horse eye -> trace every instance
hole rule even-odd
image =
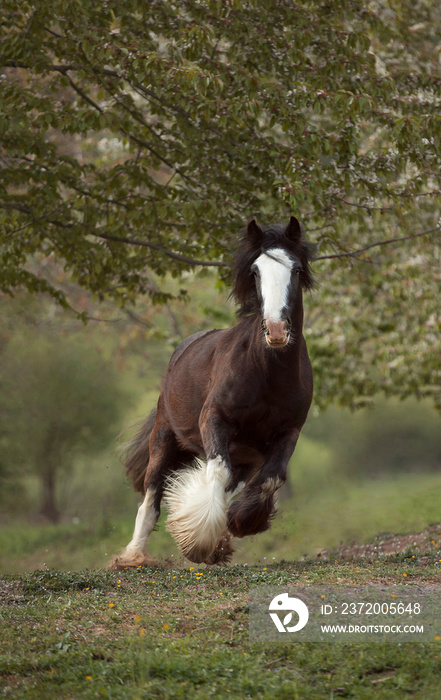
[[[304,270],[301,268],[296,268],[295,270],[295,274],[297,274],[297,275],[301,273]]]

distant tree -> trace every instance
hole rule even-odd
[[[333,454],[333,473],[363,478],[391,476],[391,474],[440,472],[441,464],[441,432],[439,428],[439,417],[428,401],[418,403],[412,399],[402,402],[394,400],[385,401],[377,398],[375,408],[365,408],[352,414],[331,408],[317,419],[309,420],[305,428],[305,434],[312,439],[323,443]]]
[[[441,406],[439,349],[440,325],[436,290],[440,282],[441,80],[439,74],[441,5],[420,0],[299,0],[200,0],[87,3],[62,0],[3,0],[0,58],[3,74],[0,95],[1,170],[0,175],[0,289],[11,294],[18,288],[48,292],[64,306],[69,300],[45,261],[59,259],[77,283],[101,299],[109,297],[124,305],[146,292],[157,302],[168,297],[151,282],[151,274],[178,276],[195,265],[214,266],[227,280],[228,262],[240,227],[255,214],[265,223],[286,218],[291,211],[304,220],[309,238],[317,245],[316,272],[321,284],[314,301],[314,318],[308,320],[309,345],[316,360],[316,393],[322,403],[335,399],[348,404],[365,401],[378,387],[389,393],[432,395]]]
[[[0,414],[2,418],[2,461],[5,467],[5,476],[17,478],[32,474],[39,480],[41,494],[40,515],[54,523],[61,516],[57,498],[57,485],[62,478],[68,478],[68,471],[73,468],[74,459],[80,453],[91,454],[103,448],[115,435],[115,424],[120,414],[123,395],[110,365],[92,348],[76,342],[72,337],[46,333],[37,328],[14,334],[0,356]]]

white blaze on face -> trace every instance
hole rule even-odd
[[[268,251],[268,254],[263,253],[256,259],[255,264],[259,271],[263,307],[262,311],[263,317],[266,321],[280,321],[282,309],[287,305],[289,284],[290,283],[293,261],[283,249],[276,248]]]

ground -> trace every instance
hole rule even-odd
[[[314,700],[342,697],[369,700],[404,698],[438,699],[441,664],[441,635],[426,643],[333,644],[317,643],[264,643],[249,637],[248,589],[265,584],[284,586],[295,583],[312,584],[392,584],[405,582],[409,586],[441,585],[440,525],[411,536],[382,536],[369,545],[343,544],[336,552],[323,552],[315,559],[248,566],[171,568],[144,568],[120,572],[87,570],[80,572],[45,570],[0,577],[0,686],[6,698],[193,698],[310,698]]]
[[[354,540],[348,543],[342,543],[337,551],[330,555],[336,556],[341,560],[351,561],[357,559],[375,559],[383,556],[387,556],[409,552],[418,553],[420,563],[424,563],[424,552],[436,556],[439,543],[441,539],[441,524],[435,524],[418,533],[414,534],[399,535],[386,533],[378,536],[371,542],[367,544],[359,544]],[[326,549],[318,554],[319,558],[325,559],[330,557]],[[441,545],[439,556],[441,557]]]

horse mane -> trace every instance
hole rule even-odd
[[[308,290],[313,287],[314,281],[310,265],[313,255],[314,246],[305,240],[303,232],[297,241],[293,241],[284,234],[288,227],[281,225],[268,225],[259,230],[264,236],[250,236],[248,228],[243,231],[233,262],[233,286],[231,294],[238,306],[238,317],[250,315],[259,312],[260,306],[253,273],[251,269],[252,265],[261,253],[276,247],[280,247],[298,258],[301,262],[303,269],[300,276],[301,285],[303,289]]]

